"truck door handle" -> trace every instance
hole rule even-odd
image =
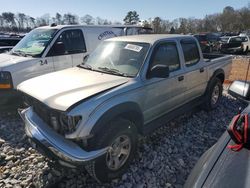
[[[43,62],[43,60],[40,60],[40,64],[41,66],[49,63],[47,62],[46,58]]]
[[[200,73],[204,72],[204,68],[201,68],[200,71]]]
[[[184,80],[184,76],[180,76],[179,78],[178,76],[178,81],[180,81]]]

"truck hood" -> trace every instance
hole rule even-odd
[[[10,66],[17,63],[25,61],[32,59],[34,58],[30,57],[27,57],[17,56],[6,53],[2,54],[0,54],[0,70],[5,67]]]
[[[17,89],[37,99],[53,109],[57,109],[62,111],[66,111],[69,107],[78,102],[82,100],[105,91],[125,83],[129,80],[129,78],[112,75],[102,73],[83,69],[76,67],[37,77],[26,81],[18,85]]]

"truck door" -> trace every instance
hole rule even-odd
[[[73,62],[74,61],[76,65],[78,60],[81,58],[81,62],[77,63],[79,64],[82,62],[83,58],[83,54],[86,50],[86,48],[84,44],[82,31],[79,29],[73,29],[71,30],[66,30],[64,31],[60,34],[50,50],[48,54],[48,56],[53,58],[54,67],[56,71],[72,67],[74,65]],[[78,56],[73,56],[78,53]]]
[[[185,91],[185,85],[186,81],[184,78],[184,73],[181,66],[178,49],[175,42],[164,42],[156,46],[152,55],[150,62],[148,73],[150,76],[150,71],[152,67],[158,64],[163,64],[169,66],[169,70],[170,72],[169,77],[165,78],[151,78],[147,79],[145,88],[146,93],[144,117],[146,122],[152,121],[155,117],[159,117],[176,108],[185,102],[185,97],[182,96]]]
[[[200,54],[198,46],[195,40],[191,39],[183,39],[185,40],[181,40],[181,45],[183,54],[185,70],[186,71],[185,76],[185,78],[187,82],[187,89],[185,93],[186,96],[188,100],[191,100],[203,94],[206,88],[207,82],[207,70],[205,66],[204,61],[200,58]]]
[[[71,40],[72,45],[71,46],[71,50],[72,60],[73,66],[76,66],[82,63],[84,58],[86,54],[87,56],[87,50],[84,36],[82,30],[78,29],[79,30],[74,30],[74,34],[73,32]]]

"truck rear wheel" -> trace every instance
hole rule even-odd
[[[223,89],[221,80],[217,78],[213,78],[210,83],[205,98],[205,103],[204,108],[208,111],[215,109],[218,105],[220,101],[222,95],[222,91]]]
[[[111,122],[110,122],[109,126],[105,129],[93,139],[89,143],[89,148],[90,150],[103,148],[109,146],[110,148],[106,155],[101,156],[94,161],[86,165],[86,169],[91,176],[95,178],[99,182],[108,182],[114,179],[121,177],[128,167],[130,162],[134,157],[137,146],[137,130],[134,124],[128,120],[120,118]]]

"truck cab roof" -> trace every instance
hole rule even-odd
[[[124,36],[118,37],[107,39],[107,41],[126,41],[135,42],[148,43],[153,44],[157,41],[165,39],[190,39],[195,38],[189,35],[171,34],[147,34],[145,35],[136,35]]]

